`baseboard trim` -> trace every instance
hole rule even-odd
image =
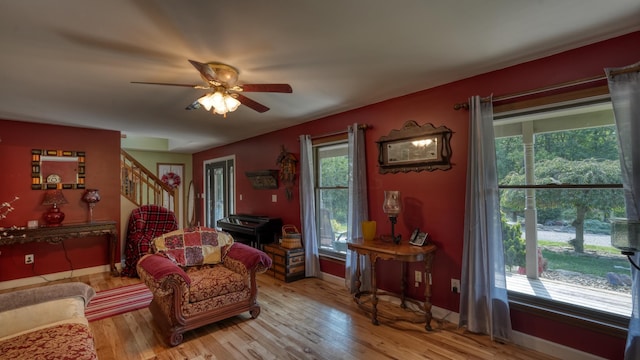
[[[111,271],[109,264],[86,268],[70,270],[61,272],[48,274],[26,278],[4,281],[0,282],[0,290],[4,290],[39,284],[81,276],[89,275]],[[119,271],[120,269],[120,264],[115,264]]]
[[[605,360],[607,359],[563,345],[539,338],[517,331],[513,331],[513,343],[517,345],[549,355],[559,359],[574,360]]]

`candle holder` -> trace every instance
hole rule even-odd
[[[97,203],[101,200],[100,196],[99,191],[98,189],[87,189],[84,194],[82,200],[88,203],[89,211],[89,222],[93,222],[93,209]]]

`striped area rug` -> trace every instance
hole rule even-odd
[[[97,292],[96,296],[89,303],[85,310],[85,315],[89,321],[94,321],[136,310],[147,307],[150,303],[152,299],[152,295],[144,283],[129,285],[117,288]]]

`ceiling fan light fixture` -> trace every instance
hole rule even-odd
[[[214,104],[213,103],[212,94],[208,94],[201,97],[197,100],[207,111],[210,111]]]
[[[217,110],[219,109],[226,108],[224,101],[224,97],[223,93],[217,91],[211,95],[211,99],[213,107]]]
[[[230,113],[234,111],[237,110],[237,109],[241,103],[237,99],[230,95],[226,95],[225,98],[225,104]]]
[[[197,100],[207,111],[211,111],[216,114],[224,115],[228,112],[232,112],[238,109],[241,102],[223,90],[217,90],[213,93],[210,93],[203,96]]]

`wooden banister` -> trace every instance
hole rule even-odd
[[[171,210],[175,212],[179,209],[179,193],[176,188],[172,188],[163,182],[153,173],[136,160],[129,154],[125,150],[121,149],[121,194],[138,206],[149,204],[153,204],[167,207]]]

